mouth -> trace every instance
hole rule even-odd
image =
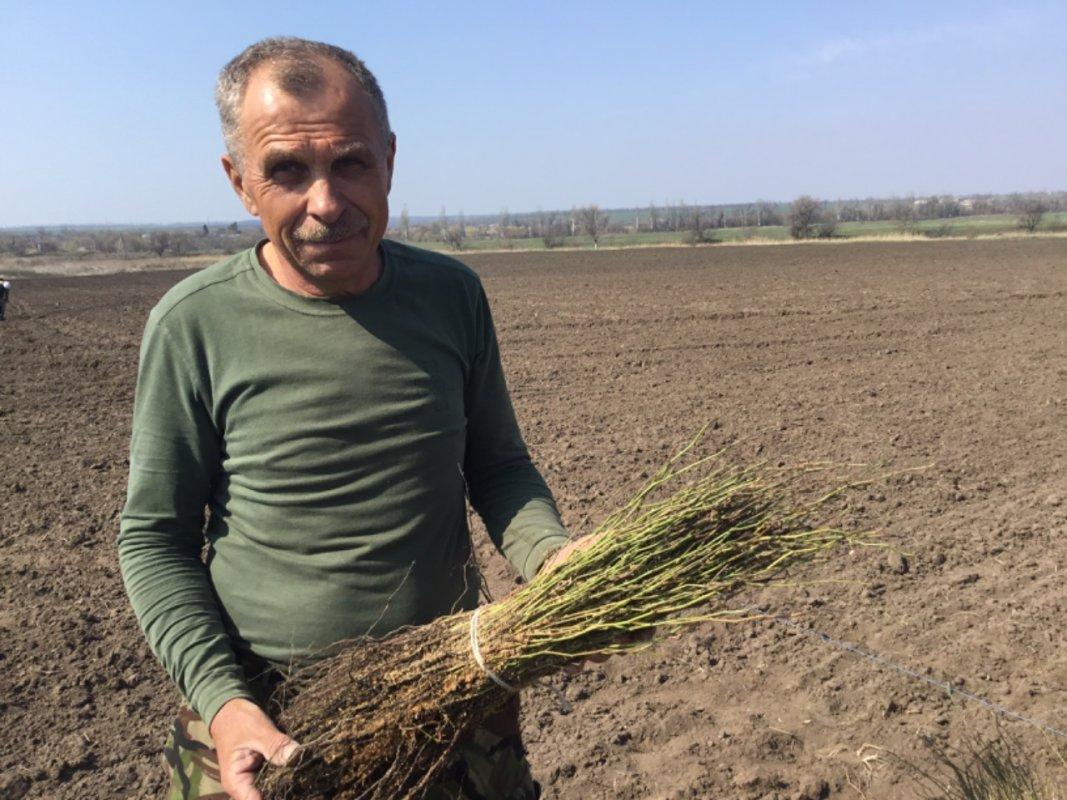
[[[305,229],[298,229],[294,231],[293,236],[295,243],[302,248],[323,248],[328,249],[332,246],[347,242],[366,229],[368,224],[366,219],[353,220],[349,218],[343,218],[335,223],[328,225],[315,225],[309,226]]]
[[[327,241],[305,241],[297,240],[294,247],[296,258],[306,266],[317,265],[324,267],[331,264],[347,262],[358,254],[359,249],[355,242],[355,234],[344,238]]]
[[[327,250],[334,249],[349,242],[356,235],[354,233],[341,237],[332,237],[329,239],[307,239],[297,238],[295,241],[297,246],[303,250]]]
[[[355,250],[356,231],[346,231],[343,236],[333,232],[329,237],[294,237],[294,249],[299,254],[298,258],[308,264],[315,263],[323,264],[346,259],[352,256]]]

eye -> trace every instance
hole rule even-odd
[[[269,166],[267,173],[270,179],[280,183],[289,183],[301,180],[305,172],[304,166],[298,162],[293,160],[283,160]]]
[[[334,163],[334,168],[337,173],[344,175],[354,175],[365,171],[369,166],[365,158],[357,155],[348,155],[337,159]]]

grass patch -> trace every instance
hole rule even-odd
[[[1016,739],[998,731],[996,738],[984,742],[976,739],[959,751],[951,750],[927,738],[926,743],[935,758],[935,767],[931,770],[921,770],[911,764],[905,765],[919,783],[923,800],[1065,800],[1067,791],[1055,784],[1037,768]]]

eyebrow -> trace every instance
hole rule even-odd
[[[263,156],[262,163],[264,172],[268,172],[279,164],[289,161],[304,162],[299,150],[281,147],[274,147],[266,152]],[[367,158],[374,157],[375,151],[373,147],[363,142],[353,142],[348,144],[340,146],[333,154],[333,161],[345,158],[356,156]]]
[[[372,157],[375,155],[375,149],[366,143],[362,142],[353,142],[340,148],[335,154],[335,160],[342,158],[353,156]]]

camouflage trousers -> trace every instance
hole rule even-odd
[[[520,736],[516,734],[500,736],[483,728],[476,731],[470,740],[461,745],[454,760],[442,778],[425,793],[424,800],[537,800],[540,796],[540,786],[533,780]],[[164,747],[164,762],[170,778],[167,800],[229,800],[221,785],[217,756],[207,725],[190,707],[182,705]]]

